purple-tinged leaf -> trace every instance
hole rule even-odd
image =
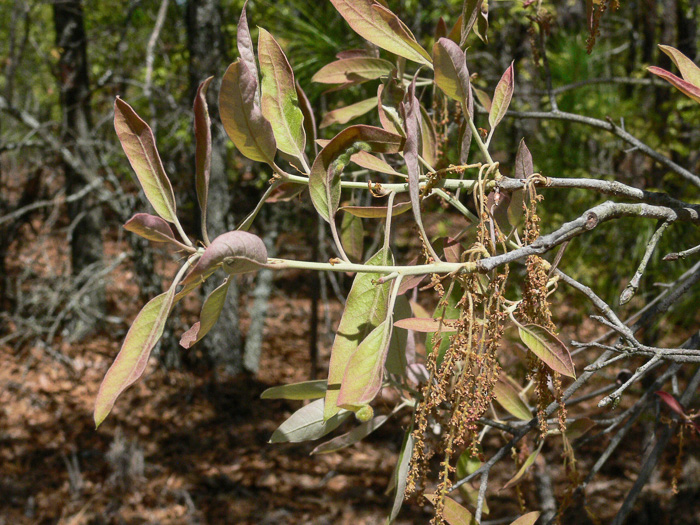
[[[438,161],[437,140],[437,134],[432,120],[423,106],[420,106],[421,118],[420,124],[422,145],[421,150],[421,154],[423,158],[429,165],[435,167]]]
[[[365,82],[389,75],[394,68],[392,63],[382,59],[367,57],[357,57],[355,58],[344,58],[330,63],[321,68],[311,79],[314,82],[328,84],[344,84],[350,82]]]
[[[433,50],[433,57],[435,72],[435,81],[440,89],[450,98],[460,103],[465,109],[471,106],[470,98],[472,97],[469,72],[466,65],[466,59],[465,54],[458,45],[446,38],[442,38],[435,43]]]
[[[464,507],[453,499],[448,496],[444,496],[444,504],[442,518],[450,525],[470,525],[472,522],[472,514]],[[435,506],[439,498],[437,494],[425,494],[425,498]]]
[[[137,213],[122,226],[127,230],[149,240],[156,242],[162,242],[179,243],[175,238],[174,234],[168,223],[160,217],[144,213]]]
[[[460,132],[459,141],[460,145],[459,160],[460,164],[464,165],[468,163],[468,159],[472,140],[473,133],[471,128],[464,119],[460,126]]]
[[[350,160],[359,166],[369,170],[396,176],[407,177],[399,172],[398,172],[383,160],[365,151],[361,150],[351,156]],[[323,147],[329,143],[329,140],[321,139],[317,139],[317,144]]]
[[[171,310],[178,282],[176,279],[167,292],[159,295],[149,301],[138,314],[131,326],[117,356],[107,372],[101,384],[95,401],[94,420],[98,428],[110,412],[120,394],[141,377],[147,364],[151,351],[162,335],[167,318]]]
[[[535,460],[539,454],[543,445],[544,441],[541,441],[540,444],[536,450],[530,454],[516,474],[499,490],[504,490],[508,488],[517,484],[523,477],[526,473],[529,468],[534,464]]]
[[[254,101],[256,106],[260,106],[259,77],[253,44],[247,20],[246,8],[248,0],[245,0],[237,27],[237,47],[239,52],[241,64],[244,63],[250,73],[251,78],[250,82],[254,85]]]
[[[420,172],[418,157],[418,146],[420,142],[420,106],[415,94],[415,76],[405,96],[402,106],[405,124],[406,138],[404,149],[404,158],[408,172],[409,193],[414,219],[418,227],[424,243],[435,262],[440,262],[439,257],[432,247],[423,225],[421,215],[421,205],[419,184]]]
[[[469,34],[474,26],[481,11],[483,0],[465,0],[463,5],[461,17],[462,22],[461,27],[461,34],[459,44],[462,49],[464,47]]]
[[[327,380],[312,380],[297,383],[278,386],[266,389],[261,395],[261,399],[281,399],[296,400],[319,399],[324,397],[327,389]]]
[[[683,79],[696,87],[700,88],[700,68],[690,59],[678,50],[670,46],[663,45],[659,45],[659,47],[665,54],[669,56],[680,71]]]
[[[541,360],[553,370],[560,373],[565,376],[575,378],[575,371],[573,362],[568,348],[556,336],[546,329],[540,326],[533,324],[524,325],[517,324],[520,337],[524,344]]]
[[[206,224],[207,212],[208,193],[211,167],[211,153],[212,149],[211,124],[206,97],[208,88],[213,78],[209,77],[199,85],[194,103],[194,125],[196,144],[195,158],[196,172],[195,184],[197,196],[200,207],[202,224]]]
[[[352,413],[347,411],[341,411],[325,421],[323,416],[324,410],[324,399],[317,399],[298,410],[293,414],[275,430],[269,441],[271,443],[278,443],[289,442],[294,443],[315,440],[320,438],[336,429]]]
[[[458,329],[458,321],[446,319],[442,321],[438,319],[429,318],[409,317],[395,322],[393,326],[422,333],[447,332],[456,332]]]
[[[386,218],[387,214],[387,207],[383,206],[344,206],[339,209],[347,212],[348,213],[363,218]],[[392,216],[397,216],[411,209],[411,202],[404,202],[393,205],[392,210]]]
[[[399,112],[400,106],[404,98],[405,94],[402,84],[397,81],[393,74],[385,82],[378,87],[377,99],[378,101],[378,114],[382,127],[390,132],[405,136],[404,125],[402,117]]]
[[[290,201],[302,193],[306,189],[306,185],[290,182],[285,182],[276,187],[274,191],[271,193],[266,202],[270,203]]]
[[[534,173],[533,161],[531,153],[527,147],[523,138],[520,143],[516,154],[514,174],[513,177],[517,179],[525,179]]]
[[[534,525],[542,514],[538,511],[533,511],[522,516],[517,519],[510,524],[512,525]]]
[[[496,382],[494,389],[494,396],[497,402],[509,413],[519,419],[525,421],[530,421],[532,418],[532,414],[528,406],[520,397],[515,389],[507,382],[501,379]]]
[[[397,328],[394,324],[385,365],[387,371],[398,376],[405,376],[408,364],[415,362],[415,340],[413,334],[402,328]],[[408,300],[405,296],[398,296],[394,305],[393,320],[399,320],[413,316],[410,304]]]
[[[389,416],[381,415],[359,425],[350,431],[334,438],[318,446],[311,451],[311,455],[328,453],[343,449],[353,445],[368,436],[387,421]]]
[[[372,43],[392,53],[425,65],[431,66],[430,58],[426,51],[418,44],[410,30],[389,10],[372,0],[331,0],[334,6],[355,32]]]
[[[446,24],[444,18],[441,16],[438,20],[435,30],[435,34],[434,36],[436,41],[443,37],[447,37],[448,32]]]
[[[155,143],[155,139],[151,129],[136,113],[129,104],[117,97],[114,108],[114,123],[116,132],[126,155],[143,189],[146,196],[158,215],[167,221],[173,223],[177,223],[175,198],[171,184],[166,174]]]
[[[220,115],[224,128],[236,147],[243,155],[252,160],[272,164],[274,160],[276,145],[274,134],[270,123],[265,119],[259,106],[256,102],[258,87],[258,81],[245,63],[239,60],[231,64],[226,71],[222,80],[219,97]]]
[[[319,127],[320,130],[334,124],[344,124],[356,118],[365,114],[376,107],[376,101],[373,97],[356,103],[333,110],[325,114]]]
[[[317,153],[315,142],[317,137],[316,122],[313,109],[309,100],[305,93],[298,82],[295,82],[299,106],[304,118],[303,123],[305,134],[311,144],[314,144],[314,153]]]
[[[340,235],[341,242],[346,253],[352,262],[360,262],[363,260],[364,246],[364,230],[362,220],[360,217],[349,213],[345,213],[341,222]]]
[[[489,123],[492,130],[498,125],[507,112],[512,96],[514,89],[514,77],[513,62],[504,73],[496,87],[493,98],[491,107],[489,113]]]
[[[325,418],[327,419],[338,413],[339,408],[337,404],[338,397],[348,364],[354,352],[371,331],[387,318],[389,294],[392,283],[388,282],[380,285],[374,283],[383,275],[376,273],[358,273],[355,277],[350,291],[347,297],[345,309],[342,315],[331,351],[328,381],[328,389],[325,400]],[[365,263],[371,265],[393,264],[393,257],[381,250]]]
[[[408,275],[403,279],[399,288],[398,294],[402,295],[420,285],[420,284],[428,276],[425,274],[421,275]]]
[[[684,419],[688,417],[684,408],[673,395],[663,391],[656,391],[655,393],[671,410],[679,415]]]
[[[259,28],[258,47],[258,53],[262,78],[262,98],[261,107],[263,116],[271,124],[277,147],[280,151],[298,160],[303,166],[306,138],[303,123],[304,117],[300,108],[293,71],[282,49],[272,35],[263,28]]]
[[[492,104],[491,99],[487,93],[480,89],[472,87],[473,91],[477,99],[482,105],[488,114],[490,111]]]
[[[227,294],[230,284],[230,278],[226,278],[223,283],[211,292],[204,302],[200,314],[200,320],[181,336],[180,345],[187,349],[191,348],[194,344],[202,339],[214,326],[218,320],[225,304]]]
[[[261,266],[267,263],[267,251],[262,239],[250,233],[243,231],[231,231],[218,236],[205,250],[195,266],[182,282],[183,286],[203,282],[220,267],[223,266],[225,271],[230,275],[260,270]]]
[[[336,54],[336,58],[340,59],[355,58],[372,58],[372,56],[368,50],[364,49],[352,49],[348,50],[341,51]]]
[[[393,523],[401,508],[404,500],[407,481],[407,477],[414,448],[413,427],[411,426],[405,433],[403,442],[395,470],[390,481],[390,487],[395,488],[395,494],[391,512],[386,523]]]
[[[700,103],[700,87],[680,78],[673,74],[661,68],[653,66],[651,66],[646,69],[651,73],[667,81],[687,96]]]
[[[347,128],[334,137],[322,150],[314,161],[309,179],[309,189],[313,204],[320,215],[328,222],[332,220],[338,208],[341,190],[340,179],[342,172],[349,162],[352,156],[360,151],[370,151],[384,153],[395,153],[401,150],[404,142],[404,138],[379,128],[362,125],[355,125]]]
[[[446,261],[452,263],[456,263],[460,262],[462,252],[463,248],[460,242],[452,237],[447,237],[449,238],[444,239],[443,246],[443,252],[444,252]]]
[[[448,38],[457,44],[460,44],[462,23],[463,18],[461,14],[460,14],[455,23],[446,37]]]

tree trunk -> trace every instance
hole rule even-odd
[[[54,0],[53,13],[57,47],[59,51],[58,80],[62,113],[62,138],[69,148],[84,160],[88,166],[97,167],[93,151],[85,145],[91,138],[90,92],[87,57],[87,45],[82,4],[81,0]],[[92,273],[103,265],[103,241],[102,237],[103,219],[102,210],[97,204],[93,195],[88,194],[85,198],[68,204],[68,212],[71,223],[71,234],[70,238],[72,269],[76,290],[83,286]],[[92,290],[82,296],[72,331],[75,338],[81,337],[94,329],[100,316],[104,315],[105,307],[104,283],[100,281]],[[79,191],[87,184],[70,166],[64,165],[67,196]]]
[[[222,28],[221,3],[216,0],[189,0],[187,7],[187,31],[190,56],[189,63],[189,71],[190,101],[194,99],[198,85],[208,77],[214,75],[220,77],[226,63],[225,40]],[[231,200],[226,167],[225,147],[227,138],[219,122],[217,98],[212,94],[218,93],[219,81],[217,77],[210,86],[209,109],[212,119],[212,151],[207,228],[211,239],[231,229],[233,225],[230,216]],[[227,373],[234,374],[242,372],[242,355],[238,311],[239,293],[237,283],[233,279],[224,309],[218,322],[202,342],[206,354],[215,367],[222,367]],[[205,296],[221,283],[211,277],[203,287]]]

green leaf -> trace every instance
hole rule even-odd
[[[200,320],[197,322],[181,336],[180,345],[187,349],[191,347],[205,336],[217,322],[225,304],[227,294],[230,284],[230,278],[226,278],[222,284],[210,293],[204,302],[200,314]]]
[[[463,292],[460,286],[455,283],[449,296],[441,301],[436,308],[433,315],[433,319],[454,320],[458,320],[461,314],[461,310],[456,307],[457,303],[462,299]],[[438,366],[442,363],[445,353],[449,347],[450,343],[450,337],[444,333],[438,337]],[[429,355],[434,351],[433,337],[433,333],[429,333],[426,337],[426,354]]]
[[[524,344],[538,357],[553,370],[569,377],[575,378],[575,371],[573,362],[568,349],[556,336],[543,327],[534,324],[522,325],[518,324],[519,335]]]
[[[261,395],[261,399],[284,399],[295,400],[318,399],[324,397],[327,389],[327,380],[312,380],[297,383],[278,386],[266,389]]]
[[[311,451],[311,454],[323,454],[337,451],[349,447],[363,439],[380,427],[388,420],[389,416],[381,415],[359,425],[347,433],[338,436],[318,446]]]
[[[293,443],[315,440],[320,438],[336,429],[352,413],[347,411],[341,411],[337,413],[332,417],[324,420],[324,399],[317,399],[298,410],[293,414],[275,430],[269,442],[274,443],[290,442]]]
[[[482,105],[487,112],[491,112],[490,111],[492,104],[491,99],[487,93],[480,89],[474,87],[472,88],[478,100]]]
[[[145,213],[137,213],[122,226],[127,230],[149,240],[156,242],[163,242],[178,243],[168,223],[163,218]]]
[[[407,330],[396,326],[395,321],[390,342],[385,364],[386,370],[390,373],[400,376],[405,376],[407,367],[409,363],[413,363],[415,359],[415,341],[413,337],[409,341],[409,335]],[[412,312],[410,304],[408,300],[405,296],[398,296],[395,303],[393,315],[393,319],[397,321],[411,316]]]
[[[410,317],[405,319],[398,320],[394,324],[395,327],[411,330],[422,333],[445,332],[456,332],[458,329],[457,321],[444,320],[429,318]]]
[[[383,206],[344,206],[339,209],[358,217],[367,218],[386,218],[387,214],[387,207]],[[411,202],[402,202],[392,206],[392,216],[396,216],[402,214],[411,209]]]
[[[479,459],[478,455],[471,455],[468,448],[460,456],[457,462],[456,469],[456,473],[457,479],[461,479],[475,472],[481,467],[482,463]],[[461,484],[458,490],[469,507],[467,508],[475,508],[478,501],[478,496],[479,490],[474,488],[470,483]],[[482,515],[487,515],[491,512],[485,498],[482,509]],[[481,445],[477,445],[478,450],[478,454],[484,454]]]
[[[372,330],[353,353],[346,367],[337,401],[338,406],[354,411],[372,401],[379,391],[382,383],[384,366],[388,350],[393,327],[391,314],[386,320]]]
[[[513,525],[534,525],[539,518],[541,513],[538,511],[534,511],[520,517],[510,524]]]
[[[420,125],[422,145],[421,146],[421,154],[423,158],[429,165],[435,167],[438,161],[437,140],[437,134],[432,120],[423,106],[420,106],[421,116]]]
[[[472,514],[464,507],[453,499],[448,496],[444,496],[443,519],[450,525],[470,525],[472,522]],[[435,505],[438,498],[438,494],[425,494],[426,499]]]
[[[398,73],[395,69],[389,77],[379,86],[377,95],[378,101],[378,114],[382,127],[390,132],[405,136],[403,119],[399,113],[399,109],[405,95],[405,91],[402,81],[398,81],[394,76]]]
[[[316,122],[313,109],[309,100],[297,80],[295,83],[300,109],[304,117],[303,124],[306,136],[311,144],[315,144],[316,138],[317,137]]]
[[[394,68],[393,64],[387,60],[369,57],[354,57],[341,59],[330,63],[321,68],[311,79],[314,82],[328,84],[344,84],[350,82],[363,82],[387,76],[391,73]]]
[[[115,360],[107,372],[101,384],[95,401],[94,420],[98,428],[110,412],[117,398],[143,374],[152,350],[162,335],[166,321],[172,306],[178,282],[176,279],[167,292],[159,295],[149,301],[138,314],[131,326],[120,350]]]
[[[377,102],[375,98],[371,98],[340,108],[336,109],[325,114],[319,127],[319,130],[334,124],[344,124],[360,116],[365,114],[376,107]]]
[[[670,46],[663,45],[659,45],[659,47],[665,54],[669,56],[680,71],[683,79],[687,82],[699,88],[700,88],[700,68],[690,59],[678,50]]]
[[[141,185],[148,200],[159,215],[168,222],[177,223],[176,206],[173,190],[165,171],[156,147],[154,135],[151,129],[126,102],[117,97],[114,108],[114,123],[116,132],[126,155]]]
[[[303,123],[304,118],[299,106],[293,71],[283,51],[272,35],[263,28],[259,28],[258,47],[258,52],[262,77],[262,114],[271,124],[278,149],[303,163],[306,138]]]
[[[385,153],[396,153],[403,147],[404,138],[379,128],[363,125],[355,125],[345,129],[337,135],[323,148],[314,161],[309,179],[309,189],[313,204],[320,215],[328,222],[334,217],[339,204],[341,191],[340,180],[342,172],[349,162],[352,155],[360,151],[369,151]]]
[[[530,421],[533,417],[531,412],[527,405],[520,397],[517,392],[510,384],[499,378],[494,387],[494,396],[496,400],[504,409],[517,418],[526,421]]]
[[[530,467],[534,464],[534,462],[542,448],[544,441],[541,441],[538,447],[535,451],[530,454],[523,464],[514,477],[509,480],[500,490],[504,490],[518,483],[525,474]]]
[[[667,81],[687,96],[700,103],[700,87],[682,79],[671,73],[661,68],[653,66],[651,66],[646,69],[651,73]]]
[[[244,273],[259,270],[261,266],[267,263],[267,252],[264,242],[257,236],[244,231],[237,230],[225,233],[219,236],[207,247],[195,266],[181,284],[186,287],[192,283],[199,283],[204,281],[220,267],[223,266],[226,272],[230,274]]]
[[[508,109],[514,89],[514,80],[513,61],[504,73],[496,87],[493,98],[491,107],[489,113],[489,123],[492,130],[496,127],[505,115]]]
[[[354,31],[367,40],[378,46],[392,53],[427,66],[432,67],[430,56],[417,42],[413,34],[398,18],[393,12],[371,0],[331,0],[334,6]]]
[[[194,126],[196,143],[195,160],[196,172],[195,183],[197,196],[200,207],[202,224],[206,224],[207,210],[208,192],[211,168],[211,154],[212,148],[211,127],[211,123],[206,100],[206,96],[209,85],[214,77],[209,77],[199,85],[194,103]]]
[[[276,144],[274,134],[270,123],[265,119],[259,106],[255,101],[258,91],[258,81],[254,73],[249,70],[245,62],[239,60],[231,64],[226,71],[222,80],[219,97],[220,116],[224,128],[238,150],[249,159],[270,164],[274,163]]]
[[[359,262],[363,260],[364,246],[364,230],[361,218],[349,213],[345,213],[341,222],[340,235],[341,242],[346,253],[352,262]]]
[[[346,304],[335,338],[331,351],[328,381],[328,390],[326,394],[325,415],[327,419],[338,413],[337,401],[343,379],[352,355],[371,331],[386,319],[387,315],[389,294],[391,282],[375,286],[374,281],[380,278],[382,274],[372,273],[357,273],[350,291],[347,297]],[[366,264],[371,265],[382,265],[386,262],[393,263],[393,257],[381,250],[368,260]]]
[[[403,503],[407,481],[407,477],[413,452],[414,444],[414,439],[412,434],[413,430],[413,425],[411,425],[405,434],[403,442],[395,470],[392,477],[391,483],[395,489],[395,496],[391,512],[386,522],[387,524],[391,524],[397,517]]]
[[[465,54],[458,45],[446,38],[441,38],[435,44],[433,48],[433,57],[435,72],[435,81],[440,89],[450,98],[460,103],[464,107],[468,107],[468,100],[471,96],[471,89],[469,72],[466,65],[466,59]]]
[[[461,29],[461,36],[459,44],[462,48],[464,47],[469,34],[474,26],[481,11],[483,0],[464,0],[461,17],[462,22]]]

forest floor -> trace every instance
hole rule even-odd
[[[97,431],[92,420],[93,403],[101,380],[117,352],[127,326],[124,322],[79,343],[58,342],[53,349],[71,359],[72,367],[57,361],[39,345],[0,348],[0,525],[31,524],[330,524],[367,525],[384,523],[393,499],[386,492],[410,414],[393,418],[362,443],[331,454],[310,456],[315,444],[267,444],[271,434],[302,402],[260,400],[260,395],[267,387],[309,379],[308,325],[309,301],[302,291],[292,296],[275,292],[269,309],[259,375],[232,377],[188,370],[166,370],[153,357],[142,379],[122,395],[109,418]],[[636,478],[636,470],[650,438],[663,424],[651,417],[637,424],[585,492],[585,499],[576,496],[563,524],[608,523]],[[671,494],[671,480],[678,439],[668,448],[664,462],[643,493],[629,524],[700,524],[700,468],[698,438],[686,439],[679,495]],[[521,515],[516,489],[497,490],[517,472],[513,460],[504,460],[492,472],[488,497],[489,521]],[[132,320],[139,307],[134,300],[137,291],[127,265],[122,265],[112,277],[107,296],[114,316]],[[550,439],[545,446],[543,457],[557,494],[564,494],[568,485],[561,458],[561,439]],[[585,474],[609,441],[607,437],[575,447],[579,470]],[[412,501],[405,503],[397,523],[428,523],[432,506]],[[563,337],[567,339],[591,335],[592,322],[573,319],[564,320]],[[528,511],[539,508],[539,497],[531,472],[519,486]],[[570,410],[569,417],[580,415],[608,417],[609,411],[596,408],[597,397]],[[487,456],[505,441],[503,435],[491,431],[484,442]],[[329,354],[329,337],[321,337],[320,368],[323,377]],[[198,305],[187,301],[180,315],[189,322],[196,318]],[[297,286],[294,275],[279,276],[278,289]],[[612,382],[618,370],[612,368],[600,377]],[[336,303],[330,306],[334,325],[341,309]],[[378,400],[375,411],[388,413],[388,405]],[[351,419],[335,433],[347,431],[354,423]],[[591,390],[606,383],[592,384]]]

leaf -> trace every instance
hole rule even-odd
[[[688,417],[684,408],[673,395],[663,391],[656,391],[655,393],[671,410],[679,415],[684,419]]]
[[[479,455],[483,455],[483,450],[481,446],[477,445],[476,455],[472,455],[468,449],[461,454],[457,462],[456,469],[456,473],[457,479],[461,479],[475,472],[481,467],[482,463],[479,459]],[[468,483],[460,485],[459,490],[460,493],[467,504],[467,508],[475,508],[478,501],[478,496],[479,490]],[[486,499],[484,499],[482,510],[482,514],[488,515],[490,512]]]
[[[463,4],[461,19],[462,19],[460,44],[460,47],[464,47],[468,36],[474,26],[481,11],[481,6],[484,0],[465,0]]]
[[[334,6],[355,32],[375,45],[392,53],[408,59],[431,67],[430,57],[424,49],[418,44],[410,30],[390,11],[372,0],[331,0]]]
[[[505,115],[508,109],[514,89],[514,80],[513,61],[504,73],[495,89],[492,104],[489,113],[489,123],[492,130],[496,127]]]
[[[472,514],[464,507],[453,499],[448,496],[444,496],[444,505],[442,518],[450,525],[470,525],[472,522]],[[434,505],[435,505],[438,499],[438,494],[425,494],[424,497]]]
[[[309,178],[309,189],[314,206],[320,215],[329,223],[334,216],[340,202],[340,176],[354,154],[360,151],[369,151],[385,153],[394,153],[400,151],[404,141],[402,137],[373,126],[355,125],[347,128],[339,133],[323,148],[314,161]]]
[[[378,102],[378,114],[382,127],[390,132],[405,136],[404,125],[403,120],[398,110],[404,98],[405,94],[402,83],[395,78],[398,71],[394,70],[392,75],[386,80],[384,84],[379,85],[377,94]]]
[[[369,57],[358,57],[354,58],[344,58],[330,63],[321,68],[311,79],[314,82],[328,84],[344,84],[350,82],[364,82],[386,76],[390,74],[394,68],[393,64],[387,60]]]
[[[665,54],[669,56],[680,71],[683,79],[687,82],[699,88],[700,88],[700,68],[691,60],[678,50],[670,46],[663,45],[659,45],[659,47]]]
[[[534,525],[539,518],[541,514],[539,511],[534,511],[520,517],[510,524],[513,525]]]
[[[432,120],[423,106],[420,106],[421,117],[420,122],[421,138],[422,142],[421,147],[421,154],[424,159],[429,165],[434,167],[438,163],[437,138],[437,134]]]
[[[336,109],[325,114],[318,129],[322,129],[334,124],[344,124],[368,112],[376,107],[376,101],[373,97],[341,108]]]
[[[393,327],[391,320],[391,314],[386,320],[370,332],[353,353],[347,365],[336,404],[340,407],[355,411],[359,408],[370,403],[380,390],[383,377],[383,371]]]
[[[311,451],[311,455],[318,454],[323,454],[337,451],[350,446],[362,440],[382,425],[388,420],[388,416],[381,415],[359,425],[349,432],[336,437],[325,443],[319,445]]]
[[[500,490],[504,490],[518,483],[532,465],[537,457],[542,448],[544,441],[541,441],[540,444],[536,450],[530,454],[523,464],[514,477],[509,480]]]
[[[240,56],[240,60],[247,68],[250,74],[250,83],[254,85],[254,104],[259,107],[260,102],[260,98],[258,78],[259,77],[253,44],[248,25],[246,12],[248,0],[245,0],[237,27],[237,46]]]
[[[305,134],[309,139],[309,142],[315,146],[315,141],[317,136],[316,123],[313,109],[309,100],[297,80],[295,83],[300,109],[304,118],[303,123]]]
[[[589,418],[584,417],[567,424],[566,433],[566,437],[569,441],[573,441],[583,436],[591,429],[596,425],[596,422]]]
[[[218,267],[223,266],[227,273],[232,274],[244,273],[259,270],[261,266],[267,263],[267,252],[264,242],[257,236],[244,231],[237,230],[225,233],[219,236],[207,247],[195,266],[182,282],[183,287],[193,283],[202,282],[215,272]]]
[[[393,523],[399,512],[403,503],[407,481],[407,477],[410,465],[410,461],[413,454],[414,443],[413,432],[413,425],[405,433],[403,442],[395,470],[393,474],[391,482],[395,488],[395,496],[390,515],[387,520],[386,524]]]
[[[211,82],[214,77],[209,77],[199,85],[194,103],[194,127],[196,143],[195,160],[196,172],[195,183],[197,196],[201,212],[202,224],[206,224],[209,182],[211,169],[211,154],[212,148],[211,125],[206,98],[207,91]]]
[[[446,38],[441,38],[434,44],[433,51],[433,57],[435,72],[435,81],[440,89],[450,98],[460,103],[465,108],[469,106],[469,98],[472,96],[471,91],[469,72],[466,65],[466,59],[465,54],[458,45]]]
[[[273,192],[272,191],[266,202],[270,203],[291,201],[292,200],[306,189],[306,185],[292,182],[286,182],[277,186]]]
[[[406,177],[405,175],[398,172],[383,160],[365,151],[360,150],[350,157],[350,161],[366,169],[379,172],[402,177]],[[322,139],[318,139],[316,142],[322,147],[328,144],[331,141]]]
[[[690,83],[663,69],[653,66],[651,66],[646,69],[653,74],[656,75],[670,83],[684,94],[697,102],[700,102],[700,87]]]
[[[168,291],[155,297],[148,302],[139,313],[132,324],[117,356],[107,372],[101,384],[95,402],[94,419],[97,429],[110,412],[117,398],[143,374],[152,350],[162,335],[166,321],[172,306],[178,282],[176,279]]]
[[[459,158],[460,164],[467,164],[471,145],[472,137],[473,133],[471,128],[464,119],[460,125],[460,135],[459,139],[460,147]]]
[[[276,150],[276,144],[274,134],[270,123],[265,119],[259,106],[255,101],[258,89],[258,83],[257,79],[245,63],[240,60],[231,64],[226,71],[222,80],[219,96],[219,103],[221,120],[224,128],[238,150],[245,156],[254,161],[273,163]]]
[[[200,314],[200,320],[193,325],[190,329],[181,336],[180,345],[187,349],[191,347],[205,336],[217,322],[225,304],[227,294],[230,284],[230,278],[226,278],[223,283],[211,292],[204,302]]]
[[[358,217],[367,218],[386,218],[387,214],[387,207],[383,206],[345,206],[340,208],[340,209]],[[402,214],[411,209],[411,202],[403,202],[393,205],[392,210],[392,216],[396,216]]]
[[[122,226],[127,230],[149,240],[156,242],[170,242],[177,243],[173,232],[168,223],[160,217],[145,213],[137,213]]]
[[[461,255],[463,250],[461,243],[457,240],[451,237],[446,237],[448,238],[443,239],[443,251],[445,255],[446,261],[452,263],[456,263],[460,262]]]
[[[543,327],[534,324],[522,325],[518,324],[518,329],[520,337],[524,344],[538,357],[553,370],[569,377],[575,378],[575,372],[574,365],[567,347],[553,334]]]
[[[487,112],[491,112],[490,111],[492,104],[491,100],[488,94],[482,90],[477,88],[473,88],[473,91],[479,101]]]
[[[341,222],[340,235],[341,242],[346,253],[352,262],[359,262],[363,260],[364,246],[364,230],[361,218],[349,213],[345,213]]]
[[[429,318],[409,317],[411,318],[402,319],[395,322],[394,325],[396,327],[423,333],[446,332],[456,332],[458,329],[457,322],[448,320],[441,321],[438,319]]]
[[[270,438],[269,443],[278,443],[289,442],[294,443],[315,440],[320,438],[336,429],[352,413],[347,411],[341,411],[330,418],[324,420],[324,399],[317,399],[298,410],[276,429]]]
[[[519,419],[525,421],[530,421],[533,417],[531,412],[527,405],[520,397],[515,389],[508,383],[499,378],[494,387],[494,396],[497,402],[509,413]]]
[[[327,389],[327,380],[312,380],[297,383],[278,386],[266,389],[261,395],[261,399],[282,399],[295,400],[318,399],[324,397]]]
[[[261,107],[264,118],[271,124],[276,144],[278,149],[303,163],[306,137],[303,125],[304,117],[300,109],[293,71],[282,49],[272,35],[263,28],[259,28],[258,45],[258,53],[262,78],[262,98]]]
[[[353,354],[360,344],[374,328],[384,321],[387,316],[389,293],[391,282],[375,286],[374,281],[382,276],[377,273],[357,273],[350,291],[347,297],[345,309],[340,321],[332,348],[329,367],[328,388],[326,395],[325,414],[326,419],[336,414],[339,409],[337,405],[338,397],[347,366]],[[384,264],[387,257],[389,262],[393,260],[389,253],[385,254],[384,250],[380,250],[365,263],[369,265],[379,265]]]
[[[461,299],[463,293],[461,287],[455,284],[450,294],[447,298],[440,301],[433,314],[433,319],[453,320],[458,320],[460,316],[461,312],[456,306]],[[441,335],[438,339],[438,366],[442,363],[442,359],[450,344],[450,337],[446,335]],[[433,333],[426,335],[426,355],[430,355],[434,351],[433,338]]]
[[[369,51],[365,49],[351,49],[342,51],[336,53],[336,58],[341,59],[350,58],[371,57]]]
[[[439,258],[431,246],[423,225],[421,215],[421,203],[419,186],[420,180],[420,171],[418,157],[418,146],[420,139],[420,116],[419,103],[415,95],[415,87],[416,79],[415,76],[406,93],[402,107],[404,115],[406,136],[406,140],[404,148],[404,158],[408,172],[409,193],[414,219],[418,227],[424,243],[435,262],[439,262]]]
[[[517,150],[515,162],[515,167],[513,177],[517,179],[525,179],[531,176],[534,172],[532,155],[526,145],[524,139],[522,139]],[[521,220],[524,214],[523,205],[525,194],[524,190],[517,190],[511,193],[511,202],[507,209],[509,222],[513,227],[517,227]]]
[[[388,352],[385,363],[385,367],[388,372],[400,376],[405,376],[407,371],[407,364],[415,362],[415,339],[413,334],[402,328],[397,328],[394,322],[394,328],[391,335]],[[398,296],[395,303],[393,315],[393,320],[399,320],[412,316],[411,307],[408,300],[405,296]]]
[[[159,216],[171,223],[177,223],[176,206],[173,190],[165,171],[156,147],[154,135],[151,129],[136,113],[129,104],[117,97],[114,108],[114,123],[116,132],[126,155],[142,187],[147,198]]]

